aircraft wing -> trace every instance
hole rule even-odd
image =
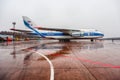
[[[67,29],[63,29],[55,28],[48,28],[38,27],[34,27],[40,30],[44,30],[55,31],[64,32],[62,33],[71,34],[73,32],[80,32],[80,30]]]
[[[17,29],[11,28],[13,29],[9,29],[11,30],[20,32],[31,35],[35,35],[35,33],[31,32],[33,31],[27,30]]]
[[[17,29],[11,28],[13,29],[9,29],[11,30],[21,32],[27,33],[31,33],[33,32],[29,30],[25,30]]]

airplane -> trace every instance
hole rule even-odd
[[[65,29],[55,28],[51,28],[39,27],[29,18],[25,16],[23,16],[23,21],[26,27],[30,29],[31,31],[24,30],[12,29],[10,30],[20,31],[25,32],[32,35],[37,35],[41,37],[41,38],[48,39],[53,39],[61,41],[69,41],[73,39],[89,39],[93,42],[95,40],[99,38],[101,38],[105,35],[103,33],[97,30],[93,29]]]

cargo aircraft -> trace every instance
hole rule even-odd
[[[53,28],[40,27],[35,24],[31,19],[25,16],[23,16],[23,21],[26,27],[30,29],[30,31],[24,30],[14,29],[10,29],[16,31],[25,32],[32,35],[37,35],[41,37],[41,38],[48,39],[55,39],[61,41],[69,41],[73,39],[90,39],[92,41],[96,40],[97,38],[101,38],[105,35],[103,33],[97,30],[93,29],[67,29]]]

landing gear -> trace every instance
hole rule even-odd
[[[70,40],[68,39],[60,39],[59,42],[70,42]]]
[[[93,38],[92,40],[91,38],[91,42],[94,42]]]

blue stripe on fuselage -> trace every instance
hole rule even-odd
[[[42,32],[40,33],[44,36],[71,36],[69,34],[65,34],[61,32]],[[103,34],[95,32],[89,32],[91,33],[87,32],[84,32],[83,36],[105,36]],[[34,35],[38,35],[39,34],[33,33]]]

